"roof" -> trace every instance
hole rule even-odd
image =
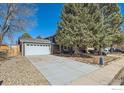
[[[55,36],[57,35],[52,35],[54,36],[50,36],[46,38],[44,38],[49,40],[53,43],[57,43],[55,41]]]
[[[51,41],[46,39],[20,39],[20,42],[24,42],[33,43],[51,43]]]
[[[0,46],[9,46],[6,44],[1,44]]]

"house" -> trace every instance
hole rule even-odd
[[[65,44],[59,45],[57,44],[55,39],[56,35],[52,35],[54,36],[50,36],[46,38],[44,38],[49,40],[53,43],[52,46],[53,50],[53,54],[61,54],[59,53],[68,54],[73,54],[74,52],[73,47],[68,47],[64,45]],[[88,50],[94,50],[94,48],[88,48],[87,51],[85,47],[79,47],[80,52],[85,53],[87,53]]]
[[[20,39],[19,41],[21,54],[22,56],[33,55],[47,55],[52,54],[52,44],[50,40],[46,39]]]
[[[52,43],[52,53],[55,54],[59,54],[61,50],[60,46],[56,43],[55,38],[56,35],[52,35],[54,36],[50,36],[46,38],[44,38],[50,40]]]

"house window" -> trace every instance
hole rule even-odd
[[[29,46],[29,44],[26,45]]]

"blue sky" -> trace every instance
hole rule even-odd
[[[40,4],[37,4],[38,10],[37,15],[36,13],[37,21],[37,26],[33,27],[35,28],[29,29],[28,33],[33,37],[35,38],[35,37],[40,35],[42,37],[46,37],[51,36],[55,34],[57,29],[57,22],[61,21],[60,20],[61,11],[63,7],[64,4],[60,3],[44,3]],[[119,4],[119,5],[121,9],[122,14],[124,17],[124,3],[123,3]],[[15,42],[18,38],[22,33],[17,33],[14,38]],[[3,41],[6,43],[10,42],[6,39]]]
[[[120,6],[121,12],[124,17],[124,3],[119,3],[118,5]]]
[[[51,35],[55,34],[55,32],[57,28],[57,22],[59,22],[60,18],[61,11],[64,4],[51,4],[45,3],[47,4],[38,4],[39,11],[37,13],[37,18],[38,20],[37,27],[33,29],[34,30],[30,32],[30,34],[34,37],[38,36],[36,35],[41,35],[43,37],[51,36]],[[35,29],[35,32],[32,32],[34,31]]]
[[[119,4],[121,11],[123,17],[124,15],[124,3],[119,3]],[[124,28],[124,23],[122,26],[123,30]]]
[[[35,38],[36,37],[40,35],[42,37],[46,37],[54,35],[57,29],[57,21],[58,23],[60,19],[61,11],[62,9],[64,4],[60,3],[42,3],[40,4],[36,4],[38,9],[36,16],[37,18],[37,24],[34,28],[30,29],[28,29],[28,33],[33,37]],[[22,35],[22,33],[16,33],[14,37],[14,44],[18,39],[18,37]],[[9,41],[8,38],[4,37],[7,38],[3,41],[6,43],[10,43],[10,39]]]

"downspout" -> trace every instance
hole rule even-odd
[[[49,44],[50,46],[49,45],[50,53],[51,54],[53,54],[53,44],[51,40]]]

